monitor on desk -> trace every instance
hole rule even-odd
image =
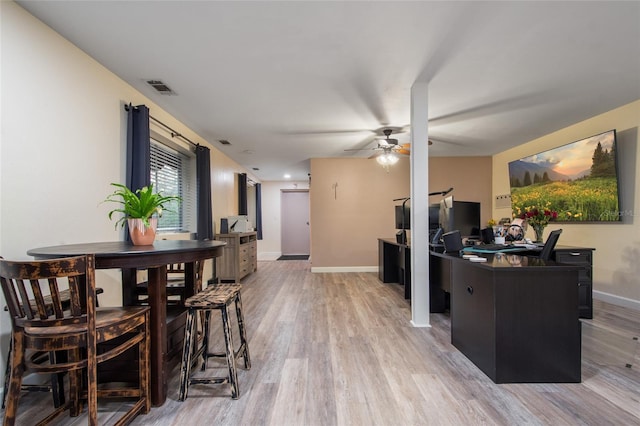
[[[403,206],[398,204],[395,208],[395,223],[396,229],[410,229],[410,207],[406,205]]]
[[[455,201],[452,195],[443,199],[440,203],[440,208],[439,215],[440,225],[445,233],[458,230],[463,238],[480,238],[480,203],[476,202],[462,201]]]

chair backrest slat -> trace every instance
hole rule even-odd
[[[50,310],[49,308],[48,310],[45,302],[45,298],[42,292],[40,280],[30,279],[31,290],[35,304],[35,310],[39,319],[44,320],[48,319]]]
[[[64,314],[63,309],[63,304],[62,300],[60,296],[60,291],[57,279],[53,278],[48,279],[51,300],[52,308],[52,314],[57,318],[63,318]]]
[[[17,291],[19,295],[19,302],[21,310],[28,319],[32,319],[36,316],[33,308],[30,303],[24,303],[24,301],[28,301],[30,297],[27,291],[24,280],[20,279],[11,279],[9,283],[13,282],[17,287]]]
[[[74,290],[70,290],[70,308],[73,315],[81,315],[87,311],[84,307],[85,293],[82,286],[81,280],[76,277],[69,277],[69,288]]]

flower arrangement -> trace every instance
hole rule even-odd
[[[540,226],[544,227],[548,225],[550,221],[557,219],[558,215],[557,211],[551,210],[547,208],[543,209],[539,209],[534,206],[525,208],[525,211],[521,212],[517,217],[524,220],[533,227]]]
[[[533,228],[535,235],[535,242],[540,244],[543,240],[543,236],[544,228],[552,221],[558,219],[558,212],[552,209],[548,206],[544,208],[539,208],[535,206],[528,206],[530,207],[525,207],[523,211],[518,207],[514,213],[514,216],[523,220]]]

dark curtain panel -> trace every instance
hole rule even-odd
[[[238,215],[248,215],[247,200],[247,175],[244,173],[240,173],[238,180],[238,204],[239,202],[238,211]]]
[[[255,184],[256,206],[256,222],[257,240],[263,240],[262,231],[262,225],[261,202],[261,186],[260,182]]]
[[[133,107],[130,104],[127,113],[127,144],[126,167],[126,186],[134,192],[139,189],[150,184],[150,141],[149,118],[149,109],[144,105]],[[127,225],[125,228],[125,241],[130,241],[130,238]]]
[[[150,141],[149,118],[149,109],[144,105],[133,107],[130,104],[128,109],[127,132],[127,149],[126,172],[126,185],[133,191],[134,191],[150,184]]]
[[[196,149],[196,164],[197,186],[197,240],[210,240],[214,239],[212,221],[212,207],[210,161],[210,152],[209,148],[197,144]]]

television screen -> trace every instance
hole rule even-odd
[[[404,208],[404,216],[403,213],[403,206],[395,206],[395,223],[396,229],[410,229],[410,207],[405,205]]]
[[[509,171],[512,209],[514,218],[533,208],[550,210],[558,213],[557,222],[613,222],[620,221],[620,208],[617,161],[616,156],[616,130],[612,130],[520,159],[509,163]]]

